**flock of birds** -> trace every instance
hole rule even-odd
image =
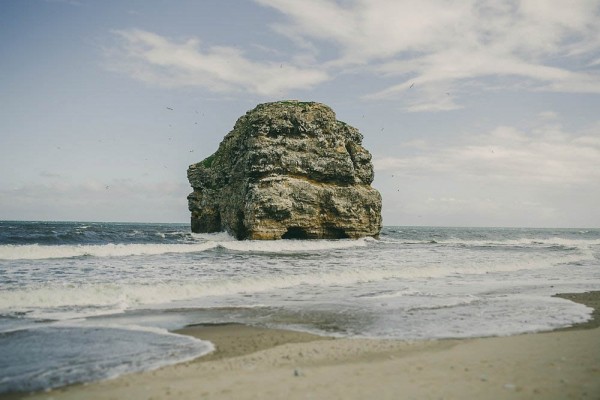
[[[170,111],[174,111],[174,108],[169,106],[166,106],[166,109]],[[112,187],[109,185],[105,185],[105,190],[108,190]],[[190,149],[192,150],[189,150],[189,153],[194,153],[194,149]],[[60,146],[56,146],[57,150],[61,150],[61,148]],[[172,141],[172,137],[168,137],[168,141]],[[166,169],[168,167],[165,165],[162,166]],[[195,125],[199,124],[197,123],[199,122],[194,122]],[[199,114],[198,111],[195,111],[196,114]],[[172,127],[172,124],[169,124],[169,127]],[[102,140],[99,140],[99,142],[102,142]],[[203,112],[201,115],[204,116]]]
[[[170,111],[174,111],[174,108],[170,106],[166,106],[166,109]],[[413,88],[415,84],[416,83],[412,82],[409,87],[409,90]],[[105,189],[109,191],[110,186],[106,184]],[[189,149],[189,153],[193,153],[195,149],[191,149],[190,151]],[[381,132],[383,132],[385,127],[381,127]],[[450,93],[446,91],[446,95],[450,96]],[[168,139],[170,142],[172,139],[170,136]],[[197,123],[199,122],[194,122],[195,125],[199,124]],[[172,127],[171,123],[170,125],[169,123],[169,127]],[[391,177],[394,177],[393,173]],[[417,216],[421,218],[421,215]],[[197,115],[198,111],[194,111],[196,112]],[[364,119],[364,114],[362,116]],[[167,168],[166,166],[163,167]],[[60,149],[60,147],[57,148]],[[400,191],[400,189],[397,190]],[[493,154],[493,149],[492,152]]]
[[[166,109],[172,111],[174,111],[174,108],[167,106]],[[194,151],[194,149],[192,149],[188,151],[191,153],[195,152]],[[169,137],[168,140],[171,141],[172,139],[173,138]],[[199,122],[194,122],[195,125],[199,124],[197,123]],[[170,125],[169,123],[169,127],[172,127],[171,123]],[[198,114],[198,111],[195,111],[196,114]],[[203,112],[202,115],[203,116],[204,116]]]

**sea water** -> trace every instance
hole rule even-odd
[[[41,390],[78,382],[103,379],[134,371],[147,370],[201,356],[213,350],[212,343],[171,332],[188,324],[237,322],[261,326],[292,329],[339,337],[397,338],[407,340],[507,335],[555,329],[590,319],[591,308],[552,296],[562,292],[578,292],[600,289],[600,229],[549,229],[384,227],[379,239],[323,240],[236,241],[226,234],[191,234],[187,224],[140,224],[61,222],[4,222],[0,222],[0,392]]]

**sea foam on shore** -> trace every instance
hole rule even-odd
[[[181,224],[123,224],[63,222],[0,222],[0,367],[9,371],[26,371],[40,377],[40,387],[49,388],[89,378],[69,370],[94,370],[89,379],[156,366],[155,356],[167,363],[181,358],[181,340],[173,336],[147,333],[150,328],[169,332],[193,324],[238,324],[294,330],[330,337],[414,340],[511,335],[557,329],[590,319],[591,308],[552,296],[559,292],[581,292],[600,288],[600,229],[451,228],[384,227],[379,239],[325,240],[236,241],[224,234],[197,235],[189,233],[189,226]],[[55,352],[39,360],[30,355],[31,343],[49,343]],[[6,388],[21,387],[27,375],[7,373],[1,384]],[[125,336],[145,350],[127,354],[118,339]],[[60,338],[64,333],[73,339],[66,343]],[[201,343],[189,344],[203,351]]]
[[[419,341],[356,339],[327,340],[293,332],[248,327],[227,324],[186,328],[182,333],[214,338],[221,350],[220,355],[140,374],[127,375],[114,380],[53,391],[50,395],[57,400],[78,399],[143,398],[166,399],[174,396],[183,400],[204,397],[214,399],[254,399],[269,398],[304,399],[308,398],[351,399],[377,398],[382,399],[412,398],[417,399],[531,399],[600,398],[600,327],[584,330],[582,325],[576,330],[479,339]],[[598,302],[600,292],[564,295],[576,301],[581,300],[588,306]],[[46,398],[48,394],[33,395],[31,399]]]

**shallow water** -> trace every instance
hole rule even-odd
[[[0,222],[0,392],[41,389],[79,381],[100,379],[131,371],[152,368],[209,352],[211,343],[168,333],[191,323],[237,322],[303,330],[327,335],[415,339],[504,335],[553,329],[589,319],[590,308],[551,296],[556,293],[600,289],[600,229],[537,229],[384,227],[380,239],[300,241],[236,241],[225,234],[191,234],[186,224],[136,224],[21,222]]]

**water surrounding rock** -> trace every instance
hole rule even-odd
[[[370,186],[374,177],[370,153],[362,147],[362,136],[357,129],[337,120],[334,112],[326,105],[313,102],[283,101],[261,104],[238,119],[232,131],[226,135],[216,152],[204,160],[189,167],[187,176],[194,191],[188,197],[192,231],[197,233],[227,231],[239,239],[322,238],[355,238],[378,235],[381,228],[381,195]]]

